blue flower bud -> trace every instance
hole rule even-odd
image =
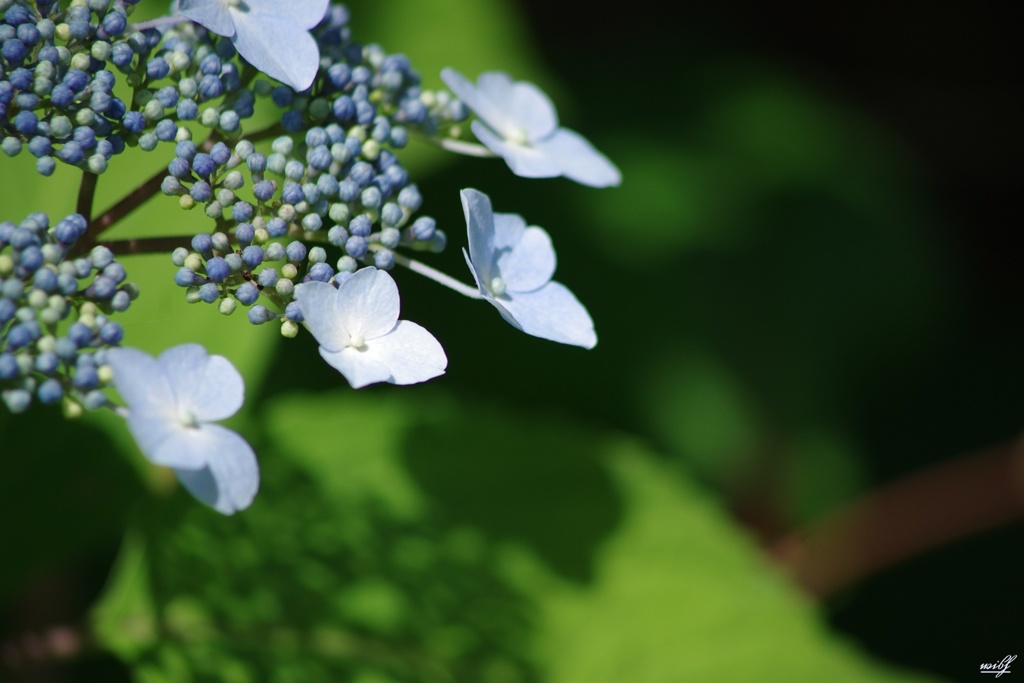
[[[365,238],[354,234],[349,237],[345,244],[345,251],[354,258],[358,259],[364,256],[368,250],[368,246]]]
[[[251,224],[245,223],[240,223],[235,230],[235,238],[241,246],[245,247],[251,243],[255,236],[255,229]]]
[[[189,287],[202,283],[202,278],[197,275],[193,269],[186,267],[182,267],[175,273],[175,283],[181,287]]]
[[[214,282],[221,282],[227,278],[231,272],[231,268],[227,261],[221,257],[214,257],[206,261],[206,268],[207,276]]]
[[[242,305],[252,305],[259,299],[259,291],[255,284],[251,282],[245,282],[238,287],[235,293],[236,298]]]
[[[304,244],[298,241],[293,241],[286,246],[286,254],[287,258],[290,263],[300,263],[305,260],[307,254],[307,250]]]
[[[194,236],[191,241],[191,245],[193,250],[201,254],[206,258],[212,255],[213,242],[210,235],[205,233]]]
[[[334,272],[330,265],[325,263],[314,263],[309,271],[308,278],[310,280],[324,282],[329,282],[334,275]]]
[[[218,285],[210,282],[201,285],[198,291],[199,299],[206,303],[213,303],[220,298],[220,289]]]
[[[252,245],[245,247],[241,255],[242,262],[249,268],[255,268],[261,264],[264,258],[264,250],[259,246]]]
[[[276,315],[268,309],[263,304],[256,304],[249,309],[248,314],[248,318],[251,323],[256,325],[260,325],[276,318]]]
[[[274,195],[276,189],[273,181],[267,180],[263,180],[258,182],[254,183],[253,190],[253,194],[256,199],[262,202],[269,201]]]

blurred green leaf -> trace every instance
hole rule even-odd
[[[842,681],[919,680],[871,662],[824,629],[815,612],[766,562],[709,497],[632,440],[550,418],[539,419],[456,400],[432,388],[414,387],[401,395],[375,390],[282,397],[264,404],[267,440],[259,445],[265,485],[252,509],[227,519],[180,498],[145,511],[110,590],[93,615],[101,642],[129,661],[141,680],[232,680],[509,681],[831,680]],[[132,632],[130,624],[156,624]]]

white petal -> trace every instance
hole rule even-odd
[[[599,152],[584,138],[572,130],[561,128],[551,138],[533,143],[534,147],[547,158],[555,160],[561,168],[561,175],[582,184],[594,187],[618,186],[621,182],[621,174],[617,168],[609,159]]]
[[[113,372],[113,384],[131,411],[175,413],[176,409],[175,397],[170,381],[161,365],[152,357],[137,349],[126,347],[108,349],[107,361]]]
[[[224,0],[179,0],[179,10],[182,15],[195,22],[200,24],[216,34],[230,38],[236,33],[227,4]]]
[[[493,213],[494,248],[496,252],[505,251],[517,248],[527,228],[525,220],[517,214],[503,213]]]
[[[471,129],[478,139],[491,151],[504,159],[513,173],[521,177],[534,178],[556,177],[562,175],[562,168],[557,159],[533,147],[508,142],[496,134],[479,121],[472,121]]]
[[[441,73],[441,77],[444,82],[461,101],[483,121],[492,128],[500,130],[504,127],[506,117],[501,104],[491,98],[494,93],[490,94],[482,92],[460,73],[450,68],[444,68]],[[510,87],[512,81],[507,75],[494,72],[490,74],[496,78],[504,77]],[[502,89],[496,88],[499,93]],[[485,82],[484,76],[480,76]]]
[[[400,298],[397,285],[392,277],[385,271],[369,267],[359,270],[340,286],[338,292],[338,312],[349,335],[357,335],[368,341],[388,333],[394,328],[398,321],[400,309]]]
[[[188,411],[198,420],[204,422],[218,421],[234,415],[244,404],[244,382],[242,376],[225,357],[210,354],[199,344],[183,344],[166,350],[159,356],[158,361],[168,377],[180,411]]]
[[[476,284],[481,294],[489,297],[489,292],[482,286],[480,273],[472,261],[468,252],[464,247],[462,252]]]
[[[516,82],[512,89],[511,106],[508,113],[508,118],[511,124],[525,133],[530,142],[550,136],[558,127],[558,119],[554,106],[549,98],[541,90],[530,82]]]
[[[298,302],[307,328],[313,335],[321,347],[329,351],[339,351],[346,346],[349,336],[338,310],[340,303],[338,289],[327,283],[314,281],[297,285],[294,291],[295,298]]]
[[[198,433],[199,429],[186,427],[179,423],[175,414],[157,414],[131,410],[127,419],[129,429],[143,454],[152,463],[164,466],[189,469],[198,469],[206,466],[206,452],[201,448],[194,448],[190,432]]]
[[[500,252],[498,258],[498,267],[507,290],[511,292],[529,292],[540,288],[550,281],[556,268],[556,256],[548,233],[539,227],[530,227],[519,231],[519,241],[509,250]],[[505,218],[510,217],[523,221],[519,216],[507,214],[496,214],[496,226],[500,232],[497,240],[501,241],[500,230]]]
[[[306,90],[312,83],[319,68],[319,52],[317,44],[308,31],[291,21],[282,21],[253,12],[242,12],[232,9],[231,14],[236,30],[234,45],[243,58],[259,70],[299,91]]]
[[[565,286],[553,281],[537,291],[511,294],[491,301],[507,319],[528,334],[553,341],[592,349],[598,343],[592,319],[586,309]]]
[[[488,283],[497,273],[494,272],[495,244],[495,232],[494,219],[489,198],[484,194],[474,189],[462,189],[460,195],[467,224],[470,264],[479,285]]]
[[[206,425],[201,428],[202,434],[202,448],[207,454],[208,465],[200,469],[174,469],[178,479],[193,496],[222,513],[229,515],[249,507],[259,487],[259,469],[255,455],[250,445],[238,433],[216,425]]]
[[[321,347],[318,351],[327,363],[339,371],[355,389],[374,383],[390,381],[391,375],[391,369],[369,354],[369,345],[361,349],[348,347],[336,352],[329,351]]]
[[[289,23],[296,27],[306,30],[314,28],[324,17],[327,11],[330,0],[289,0],[285,3],[280,0],[245,0],[252,14],[258,14],[264,22]]]
[[[389,382],[400,385],[419,383],[443,374],[447,366],[447,358],[440,344],[432,334],[418,324],[408,321],[400,321],[393,331],[384,336],[367,343],[366,355],[376,360],[389,369],[390,375]]]

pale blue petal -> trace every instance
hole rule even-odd
[[[556,177],[562,175],[562,168],[557,159],[550,157],[545,153],[532,147],[511,143],[496,134],[479,121],[473,121],[470,128],[483,145],[495,154],[502,157],[506,162],[513,173],[521,177],[536,178]]]
[[[474,189],[462,189],[460,195],[467,224],[470,265],[479,284],[489,282],[496,274],[493,270],[495,254],[495,239],[494,218],[489,198],[484,194]]]
[[[618,169],[609,159],[599,152],[584,138],[572,130],[561,128],[551,138],[533,143],[534,147],[547,158],[554,160],[560,165],[561,175],[582,184],[594,187],[618,186],[621,182],[621,175]]]
[[[441,78],[456,96],[460,100],[483,121],[492,127],[499,130],[503,127],[505,120],[505,114],[501,104],[493,99],[487,94],[480,91],[467,79],[458,72],[450,68],[444,68],[441,73]],[[506,80],[510,86],[512,81],[507,75],[501,74]]]
[[[368,342],[365,352],[365,356],[379,362],[390,370],[389,382],[400,385],[419,383],[443,374],[447,366],[447,358],[440,344],[432,334],[418,324],[407,321],[400,321],[393,331],[386,335]]]
[[[494,248],[496,252],[506,251],[517,248],[522,239],[527,228],[525,220],[517,214],[501,213],[493,213]]]
[[[597,340],[592,319],[587,311],[569,289],[557,282],[549,282],[546,286],[536,291],[525,293],[515,293],[491,301],[508,320],[527,334],[557,342],[589,348],[596,346]]]
[[[271,16],[267,17],[255,12],[242,12],[232,9],[231,14],[236,30],[234,45],[243,58],[261,71],[299,91],[309,89],[319,69],[319,52],[317,44],[308,31],[291,21],[280,21]]]
[[[464,257],[476,284],[481,294],[490,296],[486,289],[482,286],[480,274],[474,263],[473,263],[467,250],[463,248]]]
[[[113,384],[131,411],[151,413],[157,411],[169,415],[176,413],[176,403],[171,383],[164,370],[156,359],[137,349],[125,347],[108,349],[106,360],[113,372]]]
[[[159,356],[158,361],[168,377],[177,400],[178,411],[188,412],[201,422],[215,422],[234,415],[244,404],[244,382],[242,376],[224,356],[210,355],[200,344],[183,344],[166,350]]]
[[[551,101],[541,90],[531,83],[527,82],[516,82],[512,88],[511,106],[508,112],[508,118],[512,125],[526,134],[527,140],[531,143],[536,140],[544,138],[552,134],[558,127],[558,119],[554,106]]]
[[[131,409],[127,420],[129,429],[143,454],[151,462],[158,465],[180,468],[191,469],[203,468],[206,464],[206,452],[201,448],[195,448],[191,438],[193,432],[199,433],[199,429],[186,427],[178,422],[176,415],[168,413],[155,413]]]
[[[329,351],[340,351],[347,344],[349,336],[339,312],[339,291],[328,283],[312,281],[298,285],[293,292],[302,312],[305,324],[321,347]]]
[[[339,371],[347,380],[353,388],[357,389],[373,383],[390,381],[391,373],[389,368],[368,354],[369,345],[360,350],[350,347],[345,348],[337,352],[328,351],[321,347],[318,351],[327,363]]]
[[[216,34],[231,38],[235,33],[235,28],[227,4],[224,0],[179,0],[179,10],[182,15],[195,22],[200,24]]]
[[[342,284],[338,291],[338,312],[349,335],[359,335],[366,341],[388,334],[395,326],[398,321],[400,309],[400,298],[397,285],[392,277],[385,271],[369,267],[358,271]]]
[[[201,428],[203,449],[208,455],[207,465],[199,469],[174,468],[180,482],[194,497],[224,514],[229,515],[249,507],[259,487],[259,467],[251,446],[238,434],[218,425],[206,425]]]
[[[258,15],[263,22],[289,23],[298,28],[309,30],[316,26],[324,17],[328,8],[330,0],[289,0],[285,3],[280,0],[245,0],[252,14]]]
[[[498,266],[508,292],[528,292],[541,288],[551,280],[556,267],[556,257],[549,234],[539,227],[530,227],[520,231],[520,240],[509,250],[504,250],[499,253]],[[504,214],[496,214],[496,224],[500,232],[503,218],[510,217],[523,221],[519,216]]]

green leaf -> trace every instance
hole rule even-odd
[[[99,640],[129,662],[142,681],[168,680],[153,673],[169,667],[190,680],[275,680],[464,681],[650,682],[690,680],[766,680],[895,681],[923,680],[871,661],[828,630],[812,605],[779,575],[708,494],[632,439],[552,418],[537,418],[453,398],[430,387],[279,397],[262,405],[266,439],[259,446],[265,485],[252,509],[227,519],[180,498],[145,510],[117,577],[95,613]],[[133,639],[127,624],[155,623],[159,641],[145,628]],[[142,563],[146,579],[125,577]]]

